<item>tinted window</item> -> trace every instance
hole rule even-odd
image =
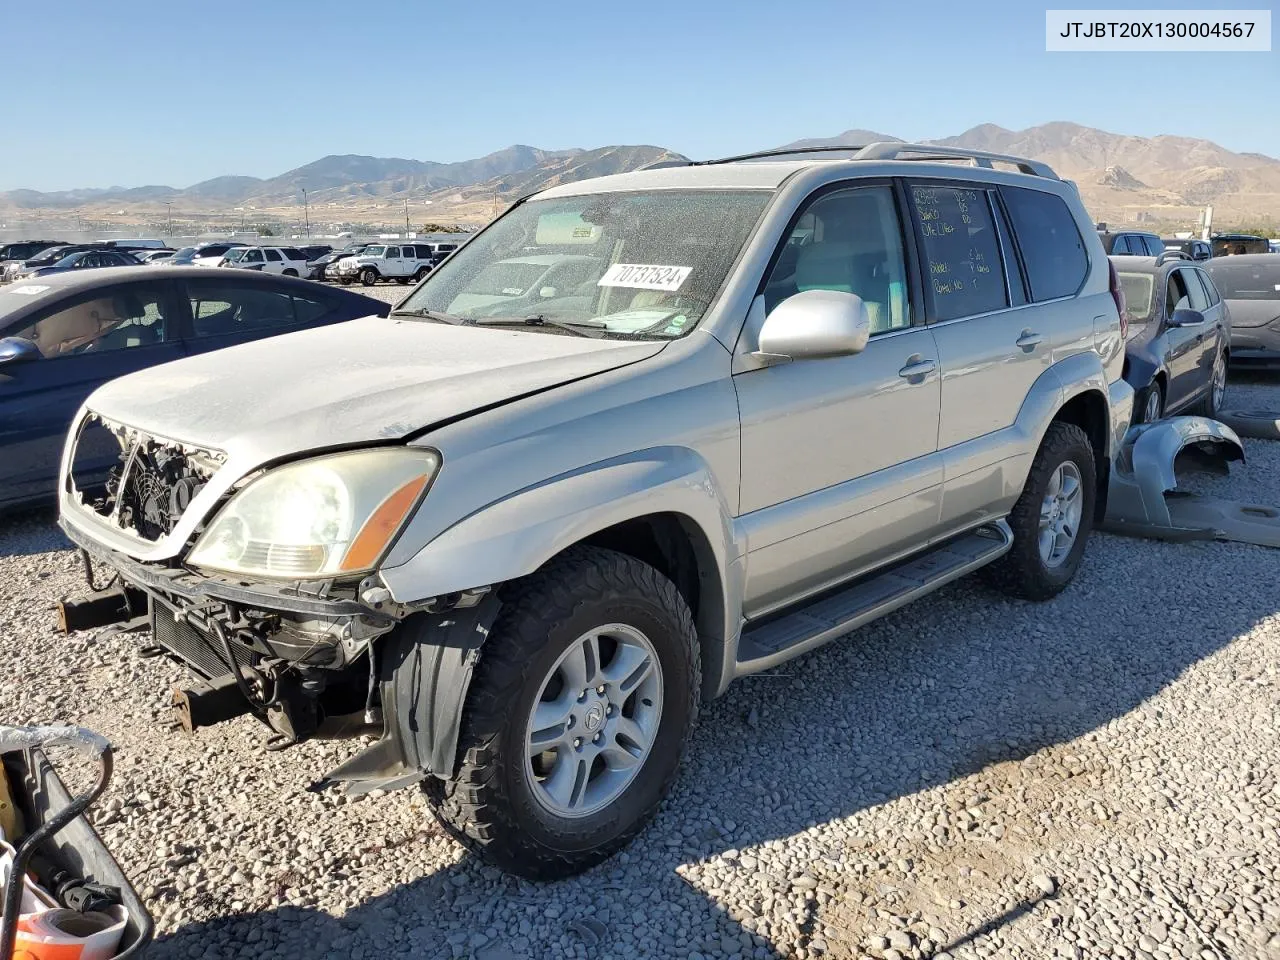
[[[429,245],[420,245],[415,248],[416,256],[420,259],[430,259],[433,254]]]
[[[1148,235],[1142,238],[1145,244],[1147,255],[1156,256],[1164,252],[1164,243],[1157,237]]]
[[[293,324],[295,319],[292,299],[289,294],[276,292],[258,285],[242,285],[216,280],[190,280],[187,285],[190,298],[194,330],[197,336],[206,336],[268,329]]]
[[[1154,305],[1154,276],[1149,273],[1140,273],[1118,272],[1118,276],[1124,296],[1127,310],[1130,320],[1135,323],[1143,323],[1151,318]]]
[[[165,296],[163,288],[145,284],[132,284],[78,298],[69,305],[61,306],[16,335],[34,341],[46,358],[102,352],[158,343],[166,339]]]
[[[279,251],[269,248],[264,251],[267,260],[273,262],[278,262],[282,261],[282,257]]]
[[[389,259],[393,258],[397,258],[401,256],[400,249],[399,247],[388,247],[384,256]]]
[[[300,323],[308,323],[315,322],[326,316],[333,311],[334,307],[332,303],[317,298],[303,297],[296,295],[292,295],[295,320]]]
[[[930,319],[941,321],[999,310],[1008,305],[1000,251],[987,193],[974,187],[932,186],[912,185],[910,189],[911,204],[921,232],[925,254],[923,271],[931,304]]]
[[[825,194],[812,202],[798,220],[766,282],[764,290],[767,311],[791,295],[808,290],[835,290],[857,294],[867,306],[873,334],[911,326],[900,222],[891,188],[879,186]]]
[[[1211,306],[1219,303],[1221,299],[1210,277],[1203,270],[1194,270],[1195,278],[1198,279],[1203,287],[1206,298]]]
[[[1002,191],[1027,274],[1032,301],[1041,301],[1074,295],[1083,283],[1088,272],[1088,258],[1083,241],[1066,201],[1056,195],[1029,189],[1005,187]],[[1118,237],[1113,252],[1125,253],[1125,237]]]
[[[1191,309],[1199,311],[1207,310],[1211,304],[1203,285],[1199,281],[1196,271],[1189,269],[1183,269],[1178,271],[1181,275],[1183,283],[1189,297]]]

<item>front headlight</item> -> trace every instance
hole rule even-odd
[[[430,450],[386,448],[340,454],[292,464],[267,472],[236,493],[198,540],[188,559],[189,564],[234,573],[293,579],[364,573],[374,568],[419,502],[439,467],[439,456]]]

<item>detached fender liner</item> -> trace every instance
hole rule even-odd
[[[502,603],[490,592],[475,606],[434,614],[416,614],[374,643],[378,662],[384,733],[376,743],[336,768],[308,789],[318,791],[345,781],[347,794],[358,795],[374,789],[391,790],[411,785],[431,774],[445,779],[453,775],[457,762],[457,746],[463,707],[480,650]]]

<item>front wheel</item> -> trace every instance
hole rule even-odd
[[[1164,406],[1164,397],[1162,388],[1159,380],[1154,380],[1141,394],[1134,408],[1140,412],[1134,423],[1154,423],[1162,417]]]
[[[1007,593],[1029,600],[1048,600],[1063,590],[1078,570],[1093,523],[1096,493],[1096,467],[1092,445],[1083,430],[1074,424],[1054,421],[1049,428],[1036,455],[1022,493],[1008,519],[1014,535],[1013,547],[1002,557],[984,569],[988,582]]]
[[[627,844],[652,817],[674,777],[699,704],[700,664],[692,614],[672,582],[653,568],[629,556],[597,548],[573,548],[533,574],[504,587],[503,607],[483,648],[465,704],[459,740],[460,769],[452,780],[427,779],[424,788],[442,826],[466,847],[504,870],[530,879],[547,880],[571,876],[603,861]]]
[[[378,279],[378,272],[371,268],[366,268],[360,272],[360,281],[365,286],[374,286]]]

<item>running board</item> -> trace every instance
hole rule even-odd
[[[877,574],[815,600],[757,626],[746,626],[739,641],[736,675],[740,676],[769,669],[891,612],[995,560],[1012,548],[1013,535],[1007,523],[1003,520],[986,525]]]

